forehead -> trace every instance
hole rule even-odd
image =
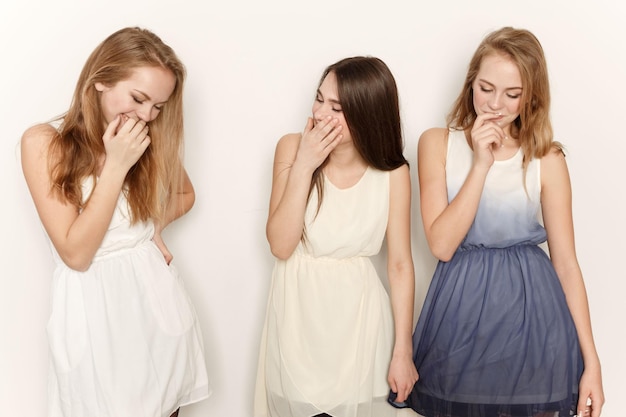
[[[147,95],[152,99],[159,102],[166,101],[173,92],[176,82],[174,74],[168,69],[158,66],[146,66],[133,69],[128,78],[117,83],[123,85],[130,89],[139,91]]]
[[[478,80],[482,80],[494,83],[505,84],[509,87],[516,86],[521,88],[522,82],[520,72],[516,63],[508,56],[501,54],[491,54],[484,57],[481,61],[477,77]]]
[[[333,71],[326,75],[319,88],[319,91],[325,96],[334,96],[336,99],[338,94],[337,87],[337,81],[336,76]]]

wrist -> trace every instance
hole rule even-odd
[[[304,177],[310,180],[317,167],[312,166],[301,161],[296,158],[292,166],[290,171],[290,175],[296,175],[294,176]]]

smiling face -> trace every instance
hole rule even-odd
[[[338,120],[338,124],[342,126],[343,144],[351,140],[350,133],[345,118],[340,100],[338,94],[337,80],[335,74],[331,71],[324,79],[317,91],[315,100],[312,109],[313,118],[315,123],[322,120],[327,117],[330,116]]]
[[[511,59],[504,55],[498,54],[492,54],[486,56],[482,59],[478,73],[472,84],[474,109],[477,115],[488,113],[501,115],[493,120],[507,130],[512,122],[519,116],[522,93],[522,81],[518,67]]]
[[[124,120],[128,118],[150,122],[156,118],[174,90],[176,83],[175,75],[169,70],[158,66],[137,67],[128,78],[109,86],[99,82],[95,84],[95,88],[100,94],[100,105],[107,125],[119,115],[122,115]]]

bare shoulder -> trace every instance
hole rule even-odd
[[[23,157],[31,155],[35,155],[39,156],[43,153],[46,153],[49,143],[57,132],[55,128],[48,124],[38,124],[27,129],[23,134],[21,138],[20,145]]]
[[[446,128],[441,128],[437,127],[425,130],[420,136],[418,144],[418,157],[420,154],[423,158],[427,154],[429,159],[430,159],[436,156],[440,158],[445,158],[449,130]]]
[[[300,143],[301,134],[297,133],[291,133],[285,135],[280,138],[276,146],[276,150],[275,159],[283,161],[288,160],[293,161]]]
[[[570,181],[568,169],[565,156],[562,150],[557,147],[553,147],[547,154],[540,159],[540,175],[543,193],[545,195],[559,189],[569,189],[570,185]]]
[[[399,167],[392,170],[389,175],[390,192],[390,196],[392,200],[402,199],[407,198],[410,200],[411,190],[411,186],[410,169],[408,164],[404,164]]]
[[[398,181],[405,181],[410,179],[410,169],[408,164],[404,164],[390,171],[390,173],[391,181],[395,182]]]
[[[437,141],[446,140],[448,135],[449,130],[446,128],[438,127],[434,127],[425,130],[420,136],[420,141]]]
[[[443,148],[446,146],[449,132],[447,128],[442,128],[437,127],[433,128],[426,129],[420,136],[419,141],[419,147],[436,148]]]
[[[299,144],[301,138],[301,134],[297,133],[288,133],[281,137],[277,143],[277,147],[297,147]]]
[[[555,171],[567,170],[565,155],[563,151],[559,147],[554,146],[546,155],[541,158],[541,172],[549,174]]]

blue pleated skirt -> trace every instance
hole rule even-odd
[[[503,415],[514,417],[531,417],[544,412],[559,412],[559,416],[575,415],[579,382],[583,366],[576,330],[559,280],[549,258],[541,248],[535,245],[517,245],[506,248],[461,248],[449,262],[440,262],[436,269],[413,337],[414,349],[413,358],[420,377],[406,403],[392,405],[412,408],[426,417],[497,417]]]

